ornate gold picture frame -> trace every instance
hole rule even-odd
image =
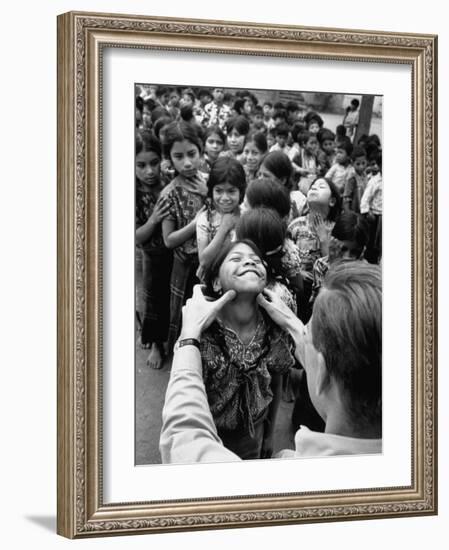
[[[111,535],[288,524],[293,523],[426,515],[437,513],[437,197],[437,119],[437,36],[428,35],[346,30],[105,14],[69,12],[58,17],[58,534],[72,538]],[[174,52],[201,52],[209,54],[369,63],[408,66],[411,72],[411,204],[405,207],[411,210],[411,265],[405,269],[411,278],[411,311],[404,312],[411,322],[411,415],[410,484],[274,494],[261,488],[260,494],[208,496],[204,498],[155,499],[149,486],[146,501],[108,502],[104,499],[103,394],[103,376],[107,365],[104,360],[103,343],[103,237],[104,158],[102,149],[103,55],[106,48]]]

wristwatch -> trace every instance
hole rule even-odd
[[[186,338],[184,339],[178,339],[175,344],[174,348],[174,352],[175,352],[180,348],[187,345],[192,345],[200,349],[200,343],[198,339],[194,338]]]

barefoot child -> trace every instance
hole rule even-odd
[[[169,287],[168,282],[170,277],[172,258],[172,253],[165,247],[162,236],[161,221],[169,215],[169,205],[165,198],[160,195],[162,188],[160,176],[161,148],[159,141],[150,132],[142,131],[136,134],[136,242],[142,253],[142,283],[143,313],[141,337],[142,347],[151,349],[146,363],[152,368],[158,369],[162,367],[163,355],[163,344],[167,339],[169,308]]]

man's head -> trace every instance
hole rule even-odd
[[[382,284],[380,267],[358,261],[333,266],[329,271],[313,308],[313,313],[306,338],[306,356],[305,365],[311,399],[321,416],[327,421],[327,413],[334,408],[331,400],[338,396],[344,410],[345,415],[355,432],[359,434],[370,433],[381,430],[382,351]]]

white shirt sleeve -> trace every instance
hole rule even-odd
[[[195,346],[184,346],[175,351],[171,374],[166,394],[162,415],[163,422],[160,439],[160,450],[163,463],[227,462],[241,460],[239,457],[224,447],[218,435],[210,410],[203,381],[200,351]]]

